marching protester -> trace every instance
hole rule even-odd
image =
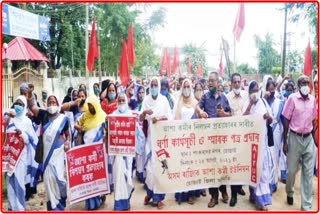
[[[309,77],[303,75],[298,78],[297,84],[299,89],[300,90],[290,95],[284,106],[282,113],[284,117],[284,128],[283,137],[284,141],[283,146],[283,150],[287,157],[288,169],[286,179],[286,183],[287,203],[292,206],[294,202],[293,193],[294,195],[294,187],[296,174],[299,169],[299,162],[301,162],[301,210],[307,211],[312,209],[313,193],[313,188],[312,183],[314,166],[315,150],[314,136],[315,136],[314,128],[312,125],[312,121],[316,115],[316,101],[314,96],[310,94],[309,81],[310,83]]]
[[[191,119],[195,111],[195,108],[197,104],[197,100],[195,99],[193,94],[192,91],[192,83],[190,79],[186,78],[182,83],[180,92],[180,96],[178,98],[177,104],[175,105],[174,114],[174,119],[177,120],[183,120],[187,121],[187,120]],[[194,204],[194,201],[195,197],[199,197],[201,192],[200,190],[194,190],[192,191],[185,192],[179,193],[175,193],[175,198],[178,203],[179,203],[187,201],[188,204]]]
[[[65,171],[64,158],[65,153],[70,147],[69,123],[67,117],[60,113],[60,106],[57,98],[53,94],[47,98],[47,110],[40,109],[36,106],[34,104],[32,97],[28,99],[28,106],[42,126],[43,156],[43,178],[46,191],[47,210],[64,210],[66,206],[67,191],[66,182],[64,175]]]
[[[278,181],[279,177],[278,173],[279,169],[280,155],[283,145],[282,136],[283,138],[283,126],[281,117],[281,113],[283,108],[284,102],[279,99],[275,96],[276,89],[276,85],[274,81],[269,80],[266,85],[266,90],[264,103],[266,106],[268,113],[272,118],[272,122],[270,125],[273,135],[267,137],[273,137],[274,146],[269,146],[270,152],[272,156],[272,164],[270,163],[271,169],[270,167],[271,179],[270,184],[270,188],[271,194],[277,190]]]
[[[201,98],[197,106],[196,107],[196,111],[200,118],[205,118],[226,117],[231,116],[231,111],[228,100],[223,93],[218,92],[217,85],[218,87],[218,79],[219,77],[217,72],[211,72],[208,79],[209,85],[209,92],[205,93]],[[208,207],[211,208],[218,204],[219,192],[220,191],[222,195],[222,201],[227,204],[229,199],[226,189],[226,185],[222,185],[219,187],[215,187],[209,188],[209,192],[211,196],[210,202],[208,203]]]
[[[111,157],[113,163],[112,167],[114,186],[114,210],[119,211],[130,210],[130,200],[132,193],[134,189],[132,178],[132,167],[133,157],[119,155],[115,155]],[[127,97],[123,92],[118,95],[118,108],[115,112],[110,115],[116,115],[129,116],[133,114],[129,108]]]
[[[266,132],[262,142],[262,152],[263,154],[260,166],[262,166],[261,170],[260,168],[261,173],[260,177],[255,188],[249,185],[250,195],[249,199],[251,203],[255,203],[258,210],[262,210],[267,211],[267,205],[271,205],[271,194],[269,185],[271,180],[270,176],[270,172],[269,163],[271,156],[270,151],[268,148],[268,136]],[[257,115],[261,116],[266,120],[268,126],[272,122],[272,118],[270,116],[267,112],[266,107],[263,102],[259,95],[260,94],[258,84],[256,81],[251,81],[248,85],[248,90],[249,100],[244,104],[243,115]]]
[[[5,113],[8,117],[6,133],[16,133],[22,138],[24,146],[12,175],[7,173],[6,172],[6,177],[8,200],[8,211],[24,211],[26,207],[25,200],[26,193],[25,182],[25,178],[27,175],[28,164],[28,160],[30,155],[27,150],[28,149],[27,145],[31,144],[32,148],[36,146],[38,142],[38,138],[33,128],[31,120],[26,116],[27,108],[27,101],[24,95],[19,95],[13,105],[14,111],[9,112]]]
[[[194,91],[194,95],[196,100],[199,101],[200,101],[201,98],[204,92],[204,87],[202,83],[200,82],[199,82],[195,84]]]
[[[86,99],[84,106],[84,112],[78,119],[75,125],[75,128],[78,132],[78,134],[82,134],[83,144],[89,144],[93,143],[102,142],[104,136],[105,122],[107,115],[101,108],[99,101],[96,97],[96,95],[92,95]],[[87,210],[94,210],[98,209],[105,200],[105,196],[101,197],[97,196],[92,198],[86,199],[85,206]]]
[[[171,109],[169,103],[166,98],[160,94],[161,85],[160,80],[156,77],[152,77],[150,84],[150,93],[145,99],[142,105],[141,113],[140,118],[141,121],[146,120],[148,121],[148,127],[146,139],[145,154],[146,157],[145,162],[146,174],[145,183],[144,187],[147,193],[144,200],[144,205],[148,205],[150,200],[156,205],[158,209],[162,209],[164,205],[162,201],[164,200],[166,194],[158,194],[154,193],[154,186],[153,167],[154,165],[153,160],[151,157],[152,151],[152,147],[151,136],[151,129],[150,127],[151,123],[155,123],[162,120],[171,120],[172,118]]]
[[[107,85],[106,92],[106,96],[101,103],[101,107],[104,112],[108,115],[112,113],[117,110],[117,109],[118,102],[117,101],[118,93],[116,85],[113,83],[109,83],[109,85]],[[108,167],[109,179],[110,189],[112,193],[114,188],[113,182],[112,169],[112,161],[109,156],[108,159]],[[107,125],[106,126],[107,128]]]
[[[67,91],[67,94],[64,98],[62,102],[62,104],[67,103],[65,102],[70,102],[72,100],[71,93],[73,89],[73,87],[69,87]]]
[[[144,167],[145,163],[145,156],[144,151],[145,150],[141,151],[141,154],[137,153],[136,156],[136,176],[141,183],[143,183],[145,179],[145,171]],[[136,96],[137,98],[137,108],[134,110],[137,111],[139,115],[141,114],[142,106],[143,102],[145,98],[145,89],[143,86],[139,86],[137,92]],[[139,119],[138,124],[140,126],[142,130],[143,128],[143,121],[140,121]],[[145,139],[143,143],[144,145],[145,143]],[[144,133],[140,133],[143,134],[144,136]]]
[[[167,79],[163,79],[159,82],[161,82],[161,89],[160,91],[161,95],[165,96],[166,97],[168,102],[169,102],[170,108],[172,110],[173,110],[175,101],[174,101],[173,97],[170,92],[170,89],[169,84]]]
[[[233,73],[231,76],[231,83],[232,89],[226,96],[230,105],[231,111],[232,116],[240,116],[242,115],[242,111],[244,107],[245,102],[248,100],[248,93],[245,91],[241,89],[241,75],[238,73]],[[233,207],[234,206],[236,205],[237,201],[237,196],[238,192],[241,195],[245,195],[245,193],[241,185],[231,185],[231,199],[229,205]]]
[[[99,98],[100,90],[100,88],[99,83],[94,83],[93,86],[93,90],[95,95]]]

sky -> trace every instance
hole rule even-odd
[[[167,9],[165,27],[155,32],[153,36],[156,43],[160,48],[160,55],[163,47],[180,47],[191,42],[197,46],[203,45],[207,51],[207,62],[209,67],[218,68],[220,60],[220,54],[221,36],[228,41],[230,48],[229,52],[230,60],[234,60],[234,50],[233,27],[238,11],[239,3],[158,3],[152,5],[153,9],[161,5]],[[247,63],[252,67],[257,68],[257,62],[256,58],[257,52],[254,41],[254,35],[258,35],[262,39],[268,32],[273,35],[274,47],[280,54],[284,28],[284,11],[279,9],[283,8],[283,3],[245,3],[245,26],[240,38],[240,42],[236,42],[236,60],[238,65],[242,63]],[[307,21],[302,21],[298,24],[288,22],[287,27],[287,32],[290,33],[290,43],[289,50],[298,50],[304,54],[305,49],[310,38],[312,47],[312,38]],[[223,66],[225,62],[223,58]]]

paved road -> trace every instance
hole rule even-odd
[[[207,196],[198,198],[195,202],[195,204],[191,205],[184,203],[179,204],[175,202],[174,195],[170,194],[166,195],[164,202],[165,206],[164,206],[163,210],[174,210],[179,211],[193,210],[214,211],[223,210],[232,212],[233,210],[237,211],[242,210],[255,211],[255,206],[249,202],[249,191],[247,185],[244,189],[247,195],[243,196],[238,195],[238,202],[235,207],[231,207],[227,204],[222,203],[220,198],[219,204],[212,208],[207,207],[210,197],[207,191]],[[278,184],[278,188],[277,192],[273,194],[272,199],[272,205],[268,206],[269,211],[278,211],[282,210],[295,211],[300,211],[300,173],[298,173],[296,181],[294,199],[294,205],[292,206],[287,205],[286,198],[285,185],[281,183]],[[131,211],[146,210],[154,211],[158,209],[149,205],[145,206],[143,203],[145,192],[143,189],[143,185],[134,178],[135,191],[133,193],[131,201]],[[43,183],[40,183],[38,187],[38,192],[36,196],[32,199],[27,202],[27,210],[37,211],[46,210],[45,204],[45,194],[44,190]],[[113,195],[108,195],[105,204],[100,207],[99,211],[111,211],[113,208]],[[317,210],[318,204],[318,181],[317,177],[314,177],[314,183],[313,181],[314,191],[314,201],[313,206],[314,210]],[[71,205],[68,204],[66,210],[85,211],[84,202],[81,202]],[[7,201],[3,201],[3,209],[6,210],[8,206]],[[228,186],[228,193],[230,197],[230,189]]]

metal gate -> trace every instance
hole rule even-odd
[[[7,109],[11,107],[13,103],[15,98],[20,95],[20,86],[23,82],[32,83],[34,86],[34,91],[37,95],[41,95],[41,91],[43,87],[43,77],[37,70],[33,70],[27,67],[23,67],[18,70],[14,72],[11,74],[2,74],[3,79],[3,83],[2,106],[3,109]],[[42,98],[37,98],[40,99]]]

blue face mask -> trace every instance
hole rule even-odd
[[[150,92],[153,97],[154,95],[154,97],[158,95],[158,88],[151,88]]]
[[[108,97],[110,100],[114,100],[115,98],[115,93],[108,93]]]
[[[14,105],[14,109],[16,113],[16,117],[17,115],[18,117],[22,115],[23,113],[24,108],[22,106],[18,105]]]
[[[285,91],[284,96],[284,97],[288,98],[292,93],[292,91]]]
[[[224,89],[224,93],[227,94],[229,93],[229,90],[228,89]]]
[[[165,96],[169,95],[168,94],[168,90],[166,89],[161,89],[160,93]]]

